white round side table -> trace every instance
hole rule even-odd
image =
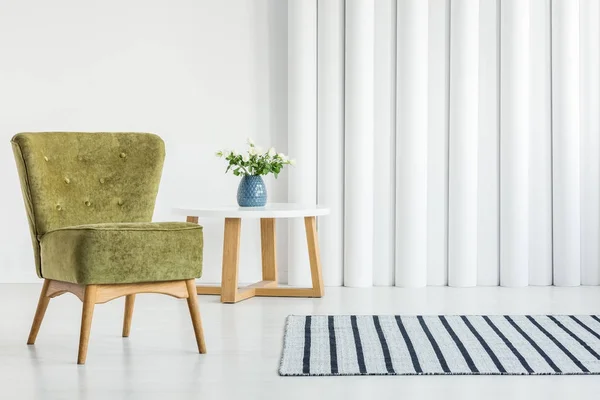
[[[287,297],[322,297],[324,292],[321,269],[318,239],[316,227],[316,217],[329,214],[330,210],[326,207],[317,205],[310,206],[288,203],[272,203],[262,207],[230,207],[224,206],[210,207],[198,206],[173,208],[173,212],[178,215],[187,216],[187,222],[198,223],[198,218],[224,218],[225,222],[223,249],[222,274],[222,286],[197,286],[197,294],[204,294],[221,295],[222,303],[235,303],[256,296]],[[304,218],[312,280],[312,288],[278,288],[275,237],[275,220],[279,218]],[[238,289],[238,279],[241,223],[242,218],[259,218],[261,229],[262,280],[246,287]]]

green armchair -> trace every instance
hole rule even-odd
[[[187,299],[199,352],[206,352],[194,281],[202,273],[203,239],[202,227],[194,223],[180,222],[151,222],[165,154],[164,143],[157,135],[140,133],[74,133],[51,132],[47,133],[22,133],[15,135],[11,141],[18,169],[31,234],[37,275],[45,280],[27,344],[34,344],[50,298],[69,292],[81,299],[83,304],[78,359],[78,364],[85,364],[94,305],[126,295],[123,329],[123,338],[129,335],[136,293],[159,293]]]

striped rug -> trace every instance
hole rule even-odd
[[[584,374],[600,374],[600,318],[596,316],[497,316],[335,316],[287,316],[283,350],[279,372],[282,376],[367,375],[489,374],[493,375]]]

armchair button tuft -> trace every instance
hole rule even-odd
[[[126,153],[123,152],[119,154],[120,158],[125,158],[126,157]]]
[[[44,156],[44,159],[47,163],[49,160],[50,159],[46,156]]]
[[[100,178],[99,181],[101,183],[105,183],[105,182],[104,178]]]
[[[67,177],[65,177],[64,181],[67,185],[68,184],[70,183],[70,179]]]
[[[119,199],[117,202],[118,205],[121,206],[124,204],[123,200]]]
[[[90,205],[91,207],[91,202],[88,200],[87,202],[86,200],[84,204],[89,207]]]
[[[57,203],[56,208],[59,212],[60,211],[62,210],[62,207],[58,204]]]

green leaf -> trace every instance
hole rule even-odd
[[[227,162],[225,173],[232,172],[235,176],[258,175],[267,175],[273,173],[276,179],[283,169],[285,165],[290,165],[290,160],[285,160],[277,154],[270,156],[267,151],[260,154],[251,154],[245,153],[244,155],[240,154],[235,155],[230,152],[221,154]],[[249,145],[250,148],[256,149],[256,145]],[[244,157],[249,157],[245,162]]]

